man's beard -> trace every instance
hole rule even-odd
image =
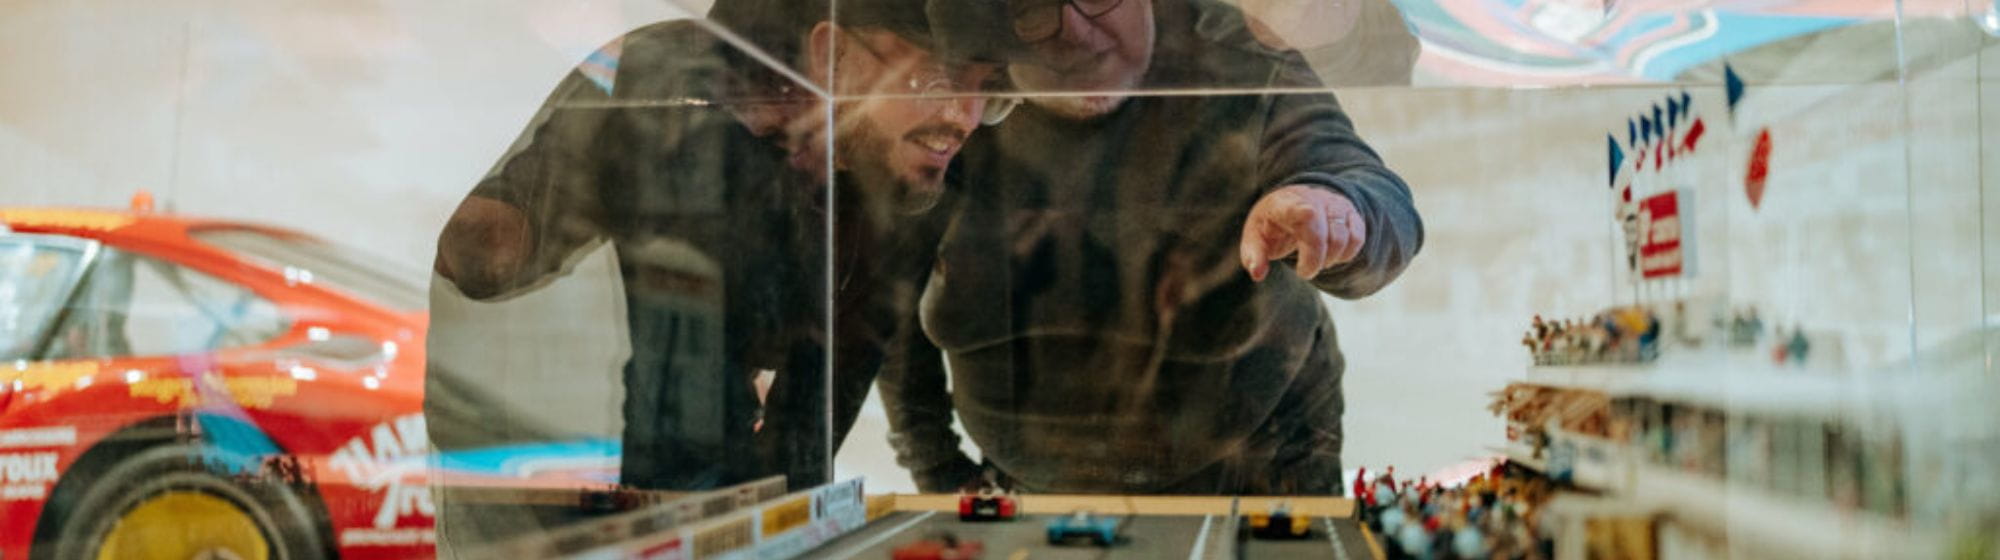
[[[1105,92],[1099,95],[1059,96],[1026,96],[1027,103],[1067,120],[1090,120],[1105,116],[1117,110],[1130,96],[1128,92],[1136,90],[1145,72],[1139,71],[1118,83],[1102,87],[1092,87],[1087,89]],[[1049,78],[1031,74],[1019,66],[1010,66],[1008,70],[1013,80],[1031,90],[1050,90],[1061,91],[1067,88],[1061,84],[1041,84],[1040,81]]]
[[[1124,95],[1071,97],[1069,96],[1029,97],[1027,102],[1066,120],[1083,120],[1094,119],[1109,114],[1119,108],[1128,97]]]
[[[941,186],[919,184],[915,180],[903,176],[892,169],[889,162],[891,151],[897,147],[897,142],[865,119],[857,119],[851,125],[838,127],[842,130],[834,139],[837,160],[847,179],[858,183],[849,191],[859,195],[863,200],[842,202],[850,204],[857,203],[867,205],[871,214],[877,211],[886,211],[902,215],[919,214],[935,206],[941,194]]]

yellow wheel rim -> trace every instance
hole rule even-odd
[[[268,544],[256,523],[246,512],[227,501],[205,493],[181,491],[172,491],[151,497],[124,514],[112,528],[99,550],[98,560],[268,560]]]

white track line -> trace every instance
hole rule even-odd
[[[1193,545],[1189,556],[1189,560],[1201,560],[1205,549],[1205,545],[1213,518],[1212,514],[1204,517],[1203,523],[1199,531],[1197,539]]]
[[[907,521],[852,548],[843,558],[852,558],[861,552],[869,549],[883,541],[899,534],[918,523],[937,513],[936,511],[927,511]]]
[[[1336,560],[1350,560],[1331,518],[1322,518],[1328,533],[1329,541],[1335,553]]]

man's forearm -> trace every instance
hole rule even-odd
[[[1365,297],[1387,285],[1403,271],[1422,246],[1423,228],[1408,185],[1382,162],[1378,155],[1363,141],[1330,93],[1281,95],[1274,101],[1263,156],[1263,174],[1272,186],[1307,185],[1331,190],[1350,200],[1365,223],[1365,245],[1352,261],[1326,268],[1313,278],[1316,287],[1345,300]]]
[[[877,383],[890,426],[889,442],[896,453],[897,463],[910,471],[922,491],[930,492],[948,491],[977,477],[977,466],[958,449],[960,438],[952,429],[952,401],[945,385],[946,381],[941,352],[919,331],[915,317],[905,321],[892,341]]]

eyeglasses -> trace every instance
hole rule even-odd
[[[954,77],[954,72],[941,63],[931,62],[908,68],[908,78],[904,83],[908,93],[916,97],[916,101],[940,108],[947,106],[966,94],[976,94],[1002,89],[995,78],[993,82],[978,84],[966,84]],[[981,123],[987,125],[1000,124],[1022,101],[1017,98],[993,96],[984,98],[986,102],[980,117]],[[864,37],[848,29],[846,35],[885,68],[896,68],[896,64],[891,63],[888,57],[879,51]]]
[[[1054,0],[1034,2],[1030,5],[1016,9],[1012,15],[1013,30],[1017,37],[1023,41],[1031,43],[1047,40],[1062,32],[1064,17],[1061,11],[1065,5],[1073,6],[1084,18],[1095,19],[1119,7],[1125,0]]]

